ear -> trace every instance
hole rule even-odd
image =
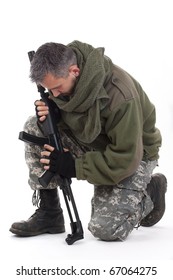
[[[69,74],[72,74],[76,77],[78,77],[80,73],[80,70],[77,65],[73,65],[69,67]]]

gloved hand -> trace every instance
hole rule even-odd
[[[35,110],[37,118],[38,123],[39,123],[43,122],[46,118],[47,114],[49,113],[49,109],[48,108],[42,100],[37,100],[34,102],[35,108]]]
[[[54,173],[56,174],[56,173],[67,178],[71,178],[76,177],[75,162],[75,161],[70,152],[68,151],[64,152],[60,152],[53,147],[49,145],[45,144],[44,147],[46,150],[40,153],[43,158],[39,159],[41,163],[45,164],[44,167],[45,170],[49,170]]]
[[[58,120],[59,121],[61,116],[60,115],[60,111],[55,102],[51,99],[49,99],[49,107],[47,106],[45,104],[42,100],[41,98],[40,100],[36,100],[34,104],[35,106],[35,110],[38,122],[43,122],[46,118],[46,117],[49,112],[49,108],[52,113],[54,117],[58,124]]]

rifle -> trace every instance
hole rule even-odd
[[[42,146],[46,143],[56,148],[59,152],[64,152],[60,136],[55,120],[54,115],[54,111],[50,109],[52,109],[52,104],[49,98],[49,93],[45,92],[45,88],[37,84],[38,93],[39,91],[41,98],[46,105],[49,109],[49,113],[46,117],[46,120],[42,124],[42,129],[44,133],[48,137],[40,137],[21,131],[19,134],[19,139],[28,143],[37,145]],[[61,182],[60,189],[62,190],[69,217],[70,218],[71,234],[68,234],[66,239],[65,239],[68,245],[72,245],[76,241],[84,238],[83,234],[83,230],[75,202],[71,188],[71,179],[66,178],[61,175]],[[38,179],[40,184],[45,188],[46,188],[55,174],[47,169]],[[31,62],[33,58],[35,53],[34,51],[30,51],[28,54],[30,62]],[[76,221],[74,221],[71,210],[70,205],[70,201],[72,206],[74,214]],[[60,111],[58,107],[56,109]]]

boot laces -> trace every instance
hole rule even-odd
[[[32,201],[33,205],[39,207],[40,203],[40,199],[41,201],[40,196],[40,190],[35,190],[32,197]]]

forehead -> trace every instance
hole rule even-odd
[[[57,87],[61,85],[64,81],[65,79],[61,77],[56,77],[54,76],[50,73],[48,73],[44,78],[42,82],[41,83],[42,86],[48,89],[52,89]]]

